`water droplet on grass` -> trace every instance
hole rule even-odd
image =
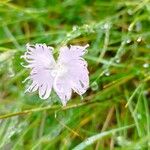
[[[124,137],[123,136],[119,136],[116,138],[118,145],[122,146],[129,145],[132,143]]]
[[[54,116],[56,119],[57,117],[57,111],[55,111]]]
[[[137,42],[141,42],[142,41],[142,37],[138,37]]]
[[[120,58],[116,58],[115,61],[116,63],[120,63],[121,59]]]
[[[128,44],[131,43],[131,39],[127,39],[126,43]]]
[[[137,117],[139,120],[143,118],[142,117],[141,114],[137,114]]]
[[[97,82],[95,80],[91,85],[91,89],[94,91],[98,90],[99,87]]]
[[[144,68],[148,68],[150,66],[148,65],[150,64],[147,63],[143,64],[143,66]]]
[[[142,26],[141,22],[138,21],[136,24],[136,31],[138,32],[142,30]]]
[[[90,140],[88,139],[85,140],[86,144],[90,144]]]
[[[12,72],[8,74],[10,75],[9,76],[10,78],[15,76],[15,74],[16,73]]]
[[[133,27],[131,25],[128,27],[128,31],[132,31]]]
[[[69,33],[67,33],[66,37],[67,35],[67,38],[70,38],[71,34]]]
[[[150,48],[150,44],[147,44],[146,47],[149,48]]]
[[[142,147],[140,145],[136,145],[135,148],[135,150],[142,150]]]
[[[78,28],[77,24],[76,26],[75,24],[72,29],[74,31],[76,31]]]
[[[103,27],[105,29],[110,29],[110,24],[109,23],[105,23]]]
[[[133,11],[130,9],[126,12],[130,15],[133,15]]]
[[[104,76],[110,76],[110,71],[108,70],[107,71],[106,70],[104,74],[106,75]]]
[[[12,68],[10,66],[8,70],[8,75],[10,78],[15,76],[15,74]]]

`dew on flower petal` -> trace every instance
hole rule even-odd
[[[144,68],[148,68],[150,66],[148,65],[150,64],[147,63],[143,64],[143,66]]]
[[[51,76],[54,77],[57,75],[57,70],[52,70],[51,72]]]
[[[91,85],[91,89],[94,91],[98,90],[99,87],[97,82],[95,80]]]

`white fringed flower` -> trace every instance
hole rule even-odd
[[[67,101],[71,98],[72,92],[73,91],[81,95],[85,93],[89,86],[89,73],[87,69],[87,63],[82,57],[85,53],[87,50],[85,49],[89,46],[88,45],[84,46],[70,46],[70,48],[67,47],[67,46],[60,48],[60,53],[57,62],[55,61],[52,53],[53,49],[52,47],[46,46],[46,44],[41,44],[31,45],[27,44],[26,47],[27,47],[27,51],[22,57],[27,61],[28,65],[24,67],[32,69],[31,70],[30,75],[28,78],[33,82],[31,84],[26,91],[27,92],[33,92],[38,90],[39,92],[39,97],[42,99],[47,99],[51,93],[52,87],[61,100],[62,104],[66,105]]]

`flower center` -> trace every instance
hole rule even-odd
[[[64,76],[68,71],[67,67],[63,64],[57,64],[51,72],[51,74],[53,77],[60,76]]]

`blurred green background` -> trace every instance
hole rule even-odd
[[[72,149],[79,150],[83,149],[94,150],[150,150],[150,52],[150,0],[52,0],[0,0],[0,150],[51,150],[56,149],[65,150]],[[25,94],[24,92],[28,84],[22,82],[29,74],[29,70],[24,69],[20,63],[24,63],[20,57],[25,51],[25,47],[26,43],[45,43],[52,46],[57,50],[60,46],[72,44],[82,45],[91,44],[85,57],[88,63],[88,68],[90,72],[90,87],[86,93],[81,97],[75,94],[69,102],[66,107],[62,107],[59,99],[53,91],[48,100],[41,100],[37,93]]]

